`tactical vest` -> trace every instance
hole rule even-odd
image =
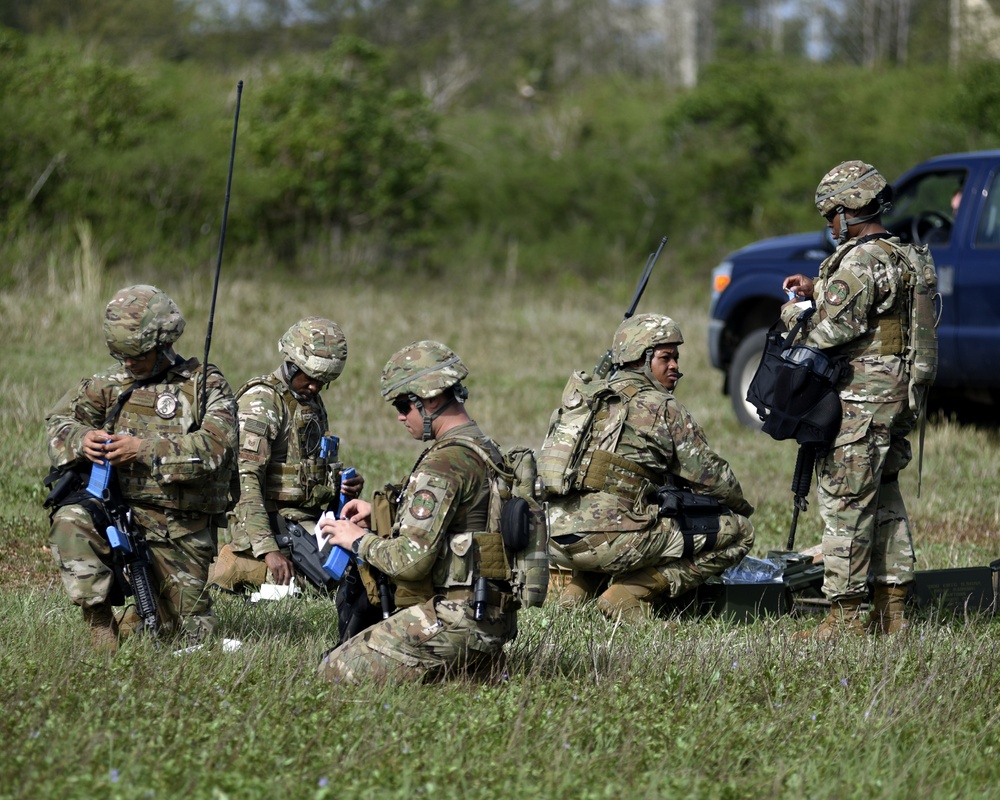
[[[272,459],[267,465],[263,497],[278,504],[302,505],[308,503],[312,492],[316,486],[327,486],[334,490],[337,485],[336,455],[331,458],[320,458],[321,437],[327,432],[327,416],[321,398],[317,397],[315,405],[299,403],[290,390],[273,374],[252,379],[240,389],[236,396],[237,401],[250,389],[259,386],[267,386],[280,398],[283,415],[278,425],[287,431],[287,448],[284,462]],[[256,420],[250,420],[243,424],[247,431],[262,436],[266,435],[266,425]]]
[[[446,545],[438,554],[429,576],[419,581],[394,580],[396,606],[403,607],[423,602],[440,593],[451,599],[471,600],[474,581],[481,576],[496,582],[490,589],[489,604],[503,609],[512,606],[512,595],[509,590],[511,571],[504,557],[504,548],[499,526],[502,500],[497,494],[491,481],[489,465],[494,463],[483,445],[466,439],[448,439],[434,444],[425,450],[411,474],[417,471],[421,462],[430,454],[446,447],[461,446],[471,450],[484,460],[484,479],[477,495],[469,506],[453,519],[451,527],[445,534]]]
[[[614,452],[619,444],[631,401],[644,387],[637,382],[629,382],[624,385],[608,386],[609,392],[600,392],[595,397],[597,407],[588,433],[589,441],[581,459],[575,489],[585,491],[598,491],[610,493],[620,498],[628,505],[632,505],[645,489],[659,481],[659,474]]]
[[[836,354],[846,356],[852,360],[875,356],[903,356],[905,349],[905,337],[908,327],[906,312],[905,292],[900,292],[893,308],[879,315],[872,315],[868,321],[868,331],[853,341],[836,348]],[[876,244],[891,256],[893,251],[892,244],[881,237],[867,242],[861,241],[833,256],[821,265],[820,273],[824,291],[828,281],[845,257],[859,245],[869,243]],[[899,269],[902,265],[895,259],[889,258]]]
[[[196,395],[196,384],[202,368],[194,358],[168,369],[166,382],[135,386],[113,423],[112,433],[123,433],[146,439],[172,435],[184,435],[197,428],[201,423]],[[145,465],[134,462],[116,468],[123,498],[127,501],[146,503],[166,508],[212,514],[225,512],[228,503],[231,470],[221,468],[210,475],[192,474],[190,480],[183,480],[184,460],[173,466],[181,476],[173,482],[161,485]],[[160,464],[161,473],[173,467]]]
[[[546,437],[538,454],[538,472],[547,493],[553,496],[563,496],[576,491],[606,491],[634,498],[642,478],[652,479],[648,470],[615,454],[628,411],[628,403],[642,388],[638,383],[631,383],[621,386],[613,386],[605,382],[593,383],[581,372],[572,375],[564,391],[561,406],[553,414]]]

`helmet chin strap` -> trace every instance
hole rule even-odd
[[[840,222],[840,227],[837,241],[838,245],[845,243],[848,239],[848,227],[854,225],[862,224],[878,217],[883,213],[888,211],[892,208],[892,203],[880,202],[878,210],[870,214],[847,219],[846,213],[847,209],[840,205],[837,210]]]
[[[645,350],[645,358],[642,372],[654,387],[662,390],[665,388],[653,375],[651,368],[651,362],[655,348],[650,347]]]
[[[421,414],[423,422],[422,437],[422,441],[429,441],[434,438],[432,430],[432,422],[438,417],[451,405],[455,402],[454,395],[437,410],[432,415],[427,412],[421,399],[414,395],[410,395],[410,399]]]
[[[412,394],[409,395],[410,400],[420,412],[423,420],[422,437],[422,441],[429,441],[434,438],[431,426],[433,421],[437,418],[448,408],[456,402],[464,404],[468,396],[468,389],[460,384],[457,384],[451,387],[450,397],[437,411],[432,414],[428,414],[420,397]]]
[[[289,361],[284,361],[280,367],[281,376],[293,397],[300,403],[308,403],[313,401],[309,398],[295,391],[292,387],[292,382],[297,375],[303,371],[293,362]]]

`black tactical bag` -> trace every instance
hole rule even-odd
[[[775,323],[767,333],[764,352],[759,366],[749,386],[746,399],[754,406],[763,424],[762,430],[776,440],[794,439],[801,445],[809,444],[828,445],[833,441],[840,426],[842,409],[837,387],[849,368],[846,357],[833,357],[819,348],[793,344],[804,322],[815,312],[808,308],[798,319],[795,326],[785,335],[781,321]]]

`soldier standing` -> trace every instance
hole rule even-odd
[[[495,503],[485,456],[498,464],[501,456],[496,446],[469,416],[464,402],[469,394],[461,382],[469,373],[455,352],[437,341],[418,341],[397,352],[383,368],[380,394],[395,407],[399,420],[417,440],[433,441],[417,461],[390,513],[395,521],[390,530],[372,534],[373,505],[361,500],[350,501],[344,511],[349,520],[324,521],[321,528],[333,543],[353,551],[359,561],[382,572],[395,585],[395,603],[400,610],[324,655],[318,670],[323,677],[336,681],[357,682],[367,678],[416,681],[462,671],[489,671],[501,664],[503,644],[516,636],[516,612],[508,572],[487,571],[487,566],[503,548],[499,532],[489,532],[491,504]],[[383,518],[376,507],[374,517]]]
[[[614,369],[608,379],[588,386],[594,412],[591,427],[580,434],[588,441],[579,464],[578,476],[569,493],[549,498],[549,554],[557,565],[573,570],[572,578],[559,600],[568,607],[596,597],[599,608],[610,618],[640,619],[649,612],[649,602],[659,597],[677,597],[739,562],[751,549],[755,537],[748,517],[754,512],[726,461],[711,449],[700,427],[672,393],[681,375],[678,365],[682,333],[672,318],[656,314],[639,314],[624,321],[616,331],[611,352]],[[680,503],[665,517],[655,490],[668,486]]]
[[[107,461],[115,471],[122,497],[131,510],[133,525],[145,535],[151,556],[151,570],[161,631],[181,634],[188,644],[197,643],[214,630],[216,622],[205,583],[215,547],[215,521],[226,510],[237,439],[235,404],[230,387],[217,367],[178,357],[173,348],[186,323],[174,302],[156,286],[136,285],[118,291],[107,305],[103,327],[108,349],[121,365],[83,380],[57,403],[46,418],[50,458],[55,469],[78,469],[85,478],[93,464]],[[82,607],[95,647],[112,653],[117,649],[118,625],[112,607],[125,599],[115,577],[114,557],[104,527],[99,527],[78,496],[53,511],[49,543],[67,592],[74,603]]]
[[[296,571],[292,561],[276,542],[275,533],[284,520],[297,522],[311,531],[322,512],[338,500],[338,486],[348,497],[356,497],[364,483],[361,475],[340,484],[338,453],[330,434],[327,413],[320,392],[343,372],[348,352],[346,338],[338,323],[319,317],[307,317],[292,325],[279,340],[278,350],[285,358],[273,373],[253,378],[237,391],[240,438],[238,465],[240,493],[230,517],[229,542],[222,547],[210,574],[210,583],[232,590],[258,588],[269,579],[276,584],[288,584]]]
[[[904,264],[892,255],[901,243],[882,225],[881,214],[891,206],[891,188],[875,168],[859,160],[841,163],[821,179],[814,200],[839,246],[821,265],[816,281],[800,274],[786,277],[783,288],[815,303],[816,312],[804,322],[804,343],[850,359],[847,382],[838,388],[842,407],[842,421],[832,448],[816,461],[819,510],[824,522],[823,547],[825,570],[823,592],[832,603],[830,615],[815,629],[801,635],[828,642],[844,634],[864,634],[867,626],[860,620],[860,607],[867,596],[869,577],[874,581],[875,599],[867,630],[891,634],[906,628],[903,604],[909,584],[913,583],[915,559],[908,516],[898,483],[898,474],[912,458],[907,435],[915,426],[916,415],[908,399],[908,371],[904,351],[909,291],[904,281]],[[783,306],[782,319],[791,326],[801,311],[794,301]]]

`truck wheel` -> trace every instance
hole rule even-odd
[[[758,431],[763,424],[757,415],[755,407],[746,400],[747,390],[756,371],[763,353],[768,328],[763,327],[752,331],[741,341],[734,354],[727,376],[727,388],[737,419],[742,425]]]

